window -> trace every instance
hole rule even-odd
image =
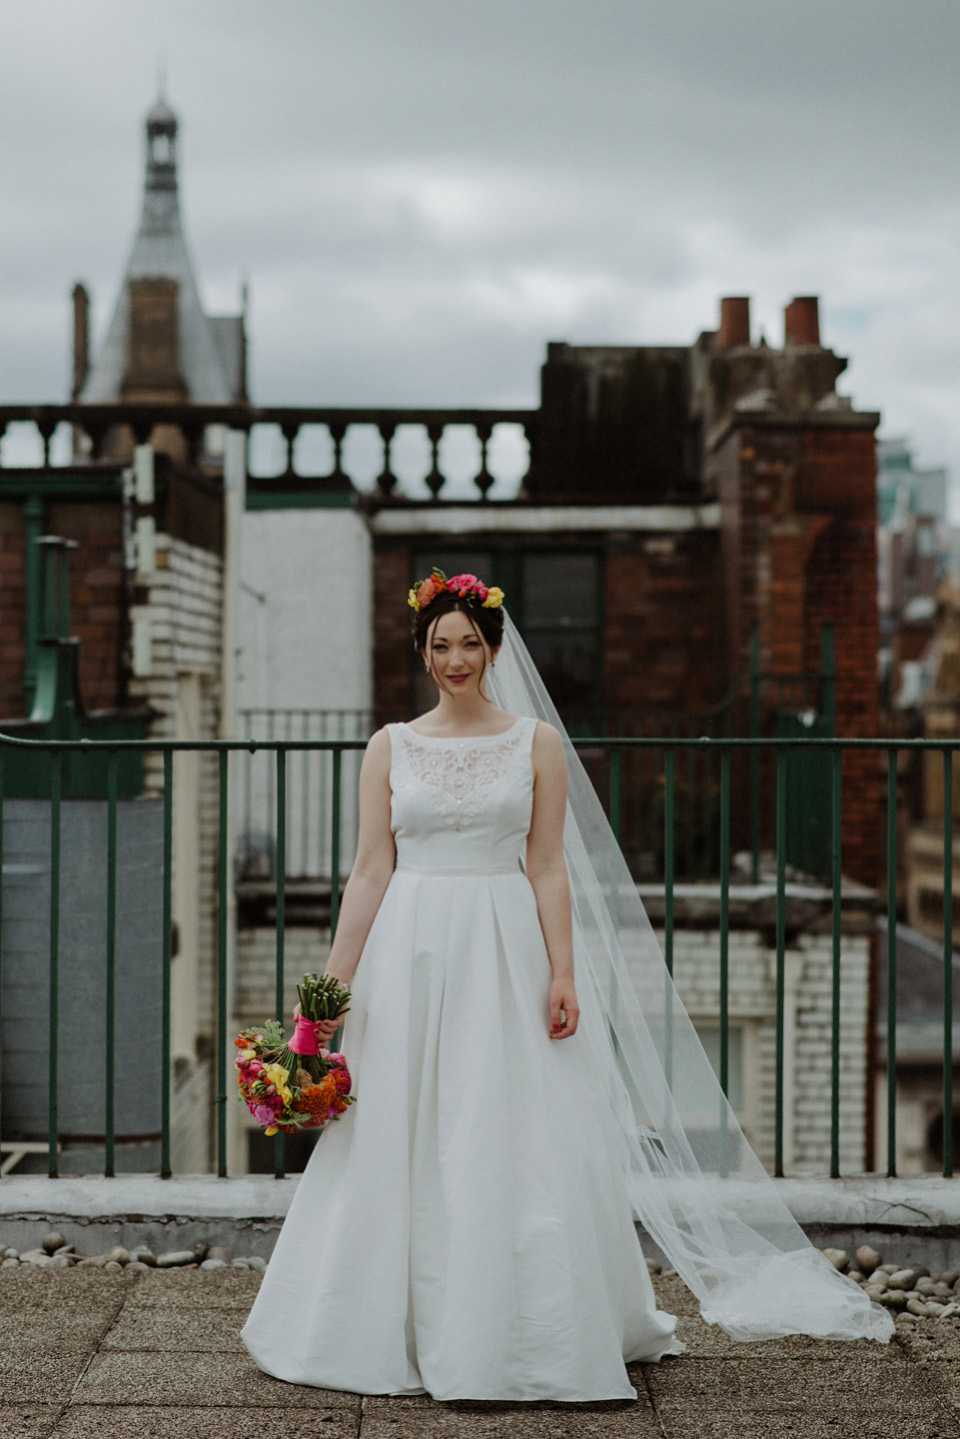
[[[602,706],[602,572],[600,551],[576,549],[525,551],[511,547],[494,545],[484,549],[438,548],[414,552],[411,582],[426,576],[434,565],[450,575],[462,572],[474,573],[504,589],[509,613],[521,632],[547,688],[565,723],[575,732],[589,732]],[[418,712],[435,704],[435,691],[418,663],[414,670],[414,693]]]

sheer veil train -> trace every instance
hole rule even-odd
[[[507,614],[505,639],[489,681],[492,700],[506,710],[547,720],[563,735],[569,773],[569,796],[564,842],[572,895],[577,985],[582,1010],[581,1035],[605,1081],[616,1120],[628,1190],[637,1218],[698,1298],[704,1319],[721,1325],[734,1339],[755,1340],[794,1333],[839,1339],[890,1339],[894,1326],[890,1315],[836,1269],[810,1244],[745,1139],[668,972],[655,935],[607,819],[517,629]]]

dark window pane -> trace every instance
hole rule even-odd
[[[555,553],[525,556],[523,560],[522,611],[525,627],[547,626],[556,629],[595,627],[598,623],[597,604],[597,556],[592,554]]]
[[[551,698],[563,717],[593,708],[596,702],[596,690],[597,662],[593,635],[554,631],[534,631],[527,634],[526,643]]]

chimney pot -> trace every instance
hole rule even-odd
[[[797,345],[820,346],[820,339],[818,297],[814,296],[795,297],[784,310],[784,323],[785,345]]]
[[[717,348],[727,348],[750,345],[750,297],[723,297],[721,301],[721,310],[720,325],[716,340]]]
[[[72,291],[73,313],[73,375],[72,398],[75,402],[81,393],[87,377],[89,366],[89,329],[90,301],[89,293],[83,283],[77,283]]]

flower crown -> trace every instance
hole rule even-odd
[[[429,576],[415,584],[408,593],[408,604],[417,614],[441,594],[448,593],[484,608],[496,608],[502,605],[504,593],[498,586],[488,587],[474,575],[464,573],[448,579],[441,570],[434,568]]]

